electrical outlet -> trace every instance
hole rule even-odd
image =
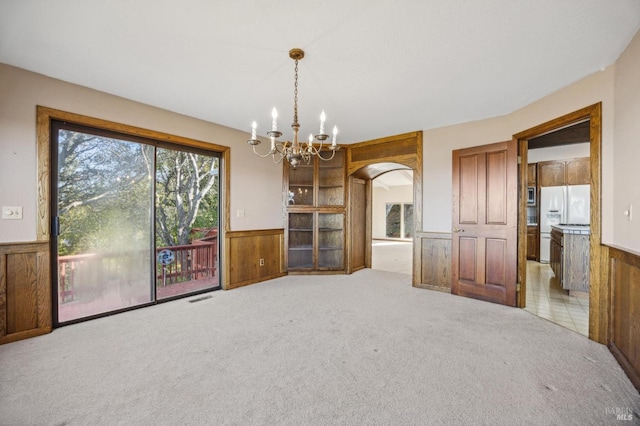
[[[265,264],[265,259],[263,258],[262,257],[259,261],[259,265],[262,266],[266,265]]]
[[[246,217],[245,216],[245,210],[240,209],[238,210],[237,211],[237,217],[242,218]]]
[[[23,210],[22,206],[3,206],[2,209],[2,219],[22,219],[23,217]]]

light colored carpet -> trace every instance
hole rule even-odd
[[[189,425],[193,424],[266,425],[421,425],[440,424],[471,425],[555,424],[584,425],[617,424],[615,410],[629,410],[636,422],[640,413],[640,397],[606,347],[522,310],[411,287],[408,275],[365,269],[352,275],[290,276],[226,292],[213,292],[211,298],[191,304],[185,299],[58,329],[48,335],[0,346],[0,424],[95,425]]]

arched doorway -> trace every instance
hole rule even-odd
[[[351,249],[348,261],[348,273],[354,272],[359,269],[371,267],[372,221],[372,181],[377,177],[394,170],[411,170],[413,175],[413,230],[419,233],[422,229],[422,132],[413,132],[354,144],[349,147],[347,164],[348,170],[350,199],[349,218],[349,240]],[[414,286],[420,282],[420,247],[415,236],[413,240],[412,282]]]

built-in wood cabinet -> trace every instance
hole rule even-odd
[[[528,164],[527,171],[527,185],[530,187],[535,187],[536,185],[537,173],[537,167],[535,163],[531,163],[533,164]]]
[[[565,166],[566,185],[585,185],[590,184],[590,161],[589,157],[585,157],[566,161]]]
[[[537,260],[539,256],[539,245],[538,230],[538,226],[527,226],[527,260]]]
[[[555,161],[538,162],[537,176],[540,187],[571,185],[582,185],[590,183],[590,161],[589,157],[575,159]]]
[[[286,241],[287,267],[290,272],[345,271],[345,225],[346,221],[345,160],[344,150],[338,150],[332,160],[324,161],[314,156],[309,164],[301,164],[294,168],[289,164],[285,164],[285,186],[287,203],[286,210],[287,218]],[[331,151],[322,153],[326,157],[330,156]]]

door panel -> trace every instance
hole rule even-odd
[[[460,247],[459,253],[460,257],[460,280],[476,281],[476,272],[477,260],[476,256],[477,252],[477,238],[470,238],[464,237],[460,239],[459,245]]]
[[[500,152],[488,153],[487,157],[487,223],[494,224],[505,225],[507,220],[506,215],[507,187],[506,174],[506,151],[498,151]]]
[[[515,141],[500,143],[453,151],[453,212],[452,259],[452,293],[512,306],[516,304],[517,239],[517,154]]]
[[[351,213],[350,218],[351,224],[350,228],[351,250],[351,272],[357,271],[366,267],[366,236],[367,214],[367,199],[366,194],[367,182],[352,176],[350,177],[351,185],[351,192],[350,196],[351,204]]]
[[[53,188],[54,198],[53,210],[55,251],[57,270],[56,278],[57,286],[55,311],[57,324],[73,321],[152,302],[150,252],[153,243],[151,231],[152,185],[148,177],[152,147],[139,143],[103,136],[86,129],[56,122],[52,134],[55,148],[52,154],[56,184]]]
[[[478,189],[477,185],[478,165],[478,159],[476,155],[469,155],[460,158],[460,195],[459,200],[460,206],[459,210],[460,214],[459,219],[459,223],[472,224],[478,223]]]

